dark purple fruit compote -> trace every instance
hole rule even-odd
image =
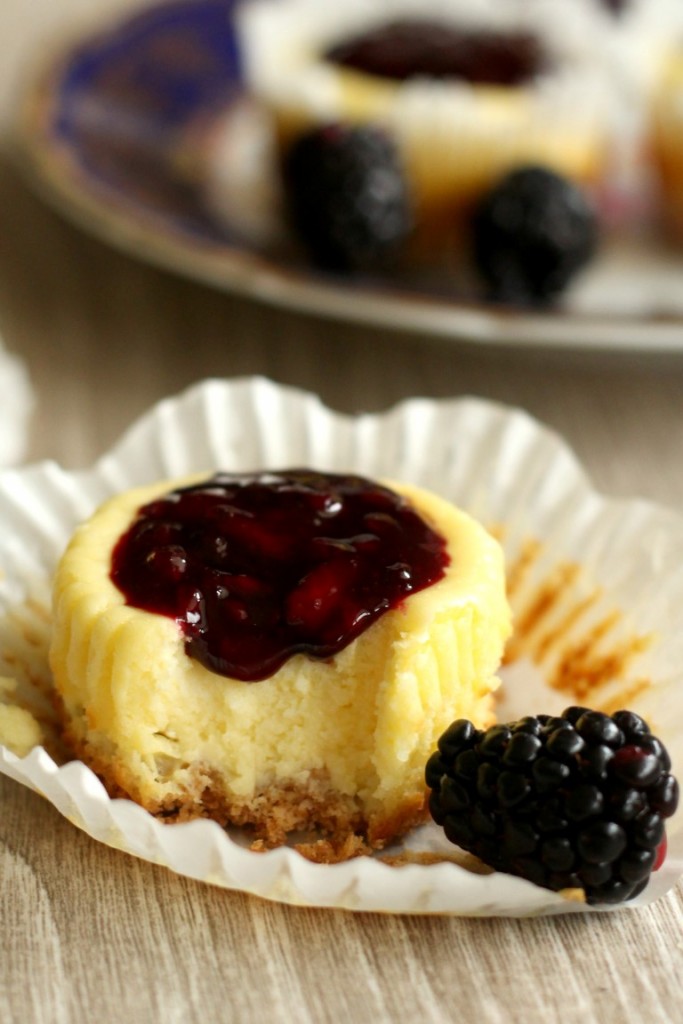
[[[204,482],[172,491],[142,507],[131,527],[119,540],[113,552],[111,578],[130,605],[176,619],[184,633],[186,653],[214,672],[244,681],[256,681],[272,675],[295,652],[323,660],[336,654],[390,609],[398,607],[405,598],[441,579],[450,560],[445,540],[424,521],[406,499],[377,483],[360,477],[295,469],[254,474],[218,474]]]
[[[418,76],[440,79],[460,79],[471,83],[504,86],[517,86],[533,80],[547,69],[549,59],[536,36],[526,31],[503,31],[457,27],[421,19],[401,19],[380,26],[336,44],[325,53],[325,58],[330,62],[380,77],[401,81]]]

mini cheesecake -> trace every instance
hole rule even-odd
[[[247,84],[252,95],[274,112],[283,151],[302,132],[315,125],[333,122],[382,125],[396,142],[413,195],[417,216],[416,255],[442,240],[452,243],[462,219],[480,196],[513,166],[539,163],[582,183],[592,184],[601,177],[608,154],[608,126],[611,97],[605,70],[596,63],[583,3],[579,22],[566,4],[477,2],[467,4],[441,0],[348,0],[343,4],[323,4],[316,0],[257,0],[241,7],[238,17]],[[601,16],[592,9],[588,25]]]
[[[112,794],[127,795],[167,821],[209,816],[226,825],[248,826],[262,845],[281,845],[292,832],[318,830],[340,848],[351,839],[377,849],[425,818],[424,766],[442,730],[456,717],[466,717],[485,727],[492,722],[496,674],[510,626],[501,547],[482,526],[445,500],[416,487],[306,470],[290,470],[156,484],[113,497],[76,531],[57,568],[54,581],[54,625],[50,659],[71,748],[99,774]]]
[[[415,232],[405,251],[406,266],[445,266],[462,257],[471,213],[480,198],[514,167],[541,165],[593,192],[608,219],[615,217],[615,207],[638,210],[647,153],[649,103],[672,42],[683,29],[681,0],[356,0],[326,5],[317,0],[255,0],[241,6],[236,17],[248,92],[271,116],[270,132],[285,159],[293,140],[310,129],[332,123],[380,126],[393,139],[403,166],[415,212]],[[225,190],[227,206],[233,191],[221,183],[216,156],[212,201],[220,216],[219,194]],[[283,233],[282,196],[267,208]]]

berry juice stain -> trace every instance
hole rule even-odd
[[[407,597],[441,579],[450,560],[444,538],[430,528],[406,500],[389,489],[361,477],[294,469],[280,472],[242,475],[218,474],[203,483],[172,491],[142,507],[131,527],[119,540],[112,555],[111,579],[131,606],[176,619],[184,633],[186,653],[214,672],[247,682],[269,677],[297,652],[319,659],[329,658],[344,648],[387,611],[398,607]]]
[[[376,76],[401,81],[417,76],[439,79],[458,79],[472,83],[502,86],[517,86],[531,81],[547,69],[549,61],[538,40],[533,34],[521,31],[502,32],[483,29],[456,28],[448,25],[419,19],[402,19],[384,25],[336,44],[325,53],[326,59],[333,63]]]

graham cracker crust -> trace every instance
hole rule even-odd
[[[111,797],[132,799],[164,823],[171,824],[202,818],[214,820],[222,826],[243,828],[252,839],[251,848],[258,853],[290,843],[303,856],[315,863],[328,864],[335,863],[383,849],[386,845],[428,819],[427,791],[409,794],[398,806],[386,811],[366,812],[355,797],[335,791],[331,786],[326,772],[312,771],[304,782],[280,782],[246,800],[237,798],[228,792],[220,775],[208,765],[197,763],[186,768],[183,786],[160,800],[142,792],[128,770],[114,759],[108,759],[87,740],[78,739],[67,725],[65,739],[75,756],[88,765],[100,779]],[[292,838],[304,835],[304,839],[296,841]]]

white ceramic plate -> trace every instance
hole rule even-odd
[[[301,465],[403,479],[438,491],[501,531],[509,572],[510,596],[517,623],[504,676],[501,719],[527,713],[554,712],[579,701],[601,707],[630,706],[644,714],[670,749],[675,764],[683,763],[683,642],[677,615],[683,601],[683,519],[643,502],[612,502],[597,495],[564,442],[523,413],[473,398],[448,401],[410,400],[382,414],[348,418],[326,409],[315,396],[252,378],[232,381],[210,380],[153,408],[89,472],[70,473],[49,462],[0,474],[0,676],[14,676],[19,689],[5,701],[32,710],[42,721],[43,739],[49,748],[55,739],[49,704],[50,679],[46,659],[50,578],[55,562],[74,528],[105,497],[142,483],[220,468],[230,470]],[[505,874],[479,874],[452,862],[395,867],[367,857],[334,866],[313,865],[288,847],[261,854],[250,852],[243,836],[207,821],[165,826],[130,801],[110,799],[92,772],[81,762],[58,764],[40,744],[21,759],[0,746],[0,771],[43,794],[67,819],[100,841],[199,880],[289,903],[373,911],[481,915],[523,915],[577,911],[584,906]],[[683,814],[669,821],[670,856],[642,895],[629,906],[642,905],[667,891],[683,872]],[[419,829],[394,852],[455,853],[434,825]]]
[[[609,241],[557,311],[530,313],[490,306],[466,289],[456,292],[452,282],[399,281],[388,277],[347,279],[313,272],[298,259],[246,243],[227,216],[218,219],[209,200],[213,163],[207,152],[231,108],[244,94],[231,0],[166,0],[118,22],[88,31],[41,67],[28,91],[19,121],[18,142],[23,166],[47,198],[87,229],[128,252],[186,276],[280,306],[355,321],[421,332],[422,337],[544,348],[683,352],[683,252],[665,248],[655,233],[622,233]]]

